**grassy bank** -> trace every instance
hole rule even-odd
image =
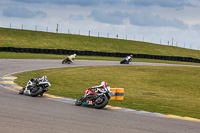
[[[49,94],[50,93],[67,97],[77,98],[84,94],[84,90],[88,87],[100,84],[100,82],[104,80],[107,81],[112,88],[118,87],[125,88],[125,97],[124,101],[110,101],[109,104],[114,105],[130,108],[138,110],[144,110],[154,112],[158,112],[166,114],[170,114],[200,118],[200,105],[199,107],[200,101],[200,81],[199,83],[200,68],[190,67],[171,67],[167,66],[163,67],[159,66],[101,66],[97,67],[89,67],[67,68],[40,70],[15,74],[15,76],[20,77],[16,81],[16,83],[24,87],[29,78],[36,77],[40,77],[43,75],[47,75],[49,80],[52,85],[49,90]]]
[[[144,42],[134,41],[115,39],[99,37],[84,36],[80,35],[64,34],[51,33],[35,31],[21,30],[4,28],[0,28],[0,46],[3,47],[16,47],[37,48],[60,49],[81,50],[97,51],[108,52],[117,52],[126,53],[147,54],[157,55],[174,56],[178,56],[191,57],[200,59],[200,51],[196,50],[191,50],[182,48],[163,45],[148,43]]]

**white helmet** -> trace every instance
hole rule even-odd
[[[107,85],[107,82],[103,81],[102,80],[101,85]]]
[[[47,79],[47,76],[45,74],[43,77],[42,75],[42,79]]]

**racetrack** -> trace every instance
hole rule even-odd
[[[181,120],[147,115],[127,112],[122,112],[114,110],[106,109],[99,110],[91,108],[85,107],[78,107],[73,104],[68,103],[59,101],[52,100],[42,97],[32,97],[23,95],[19,95],[16,91],[11,91],[0,86],[0,133],[39,133],[37,132],[46,133],[87,133],[91,132],[102,133],[102,132],[111,133],[117,132],[118,133],[124,132],[125,133],[189,133],[199,133],[200,129],[200,122]],[[91,66],[100,65],[119,65],[119,62],[113,61],[77,61],[73,64],[61,64],[61,60],[45,60],[33,59],[29,60],[25,59],[0,59],[0,77],[8,74],[22,71],[26,71],[38,69],[65,67]],[[173,64],[145,63],[141,63],[133,62],[129,65],[166,65],[168,66]]]

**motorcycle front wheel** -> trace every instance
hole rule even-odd
[[[82,97],[81,97],[77,99],[75,103],[76,106],[81,106],[82,104]]]
[[[65,58],[62,62],[62,64],[65,64],[66,62]]]
[[[19,94],[24,94],[25,87],[19,91]]]
[[[95,108],[97,109],[101,109],[105,107],[108,103],[108,98],[105,96],[99,98],[101,99],[95,102]]]
[[[125,60],[123,60],[119,63],[121,64],[124,64]]]

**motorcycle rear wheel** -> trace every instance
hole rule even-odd
[[[105,97],[101,97],[102,100],[104,100],[100,103],[95,102],[95,108],[97,109],[101,109],[105,107],[108,103],[108,101],[109,101],[107,97],[103,96]]]
[[[129,64],[129,60],[128,62],[127,60],[125,64]]]
[[[43,91],[43,89],[40,85],[38,88],[37,86],[37,91],[33,92],[31,92],[31,96],[34,97],[35,97],[42,93]]]

